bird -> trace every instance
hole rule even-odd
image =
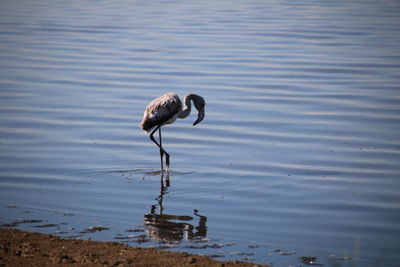
[[[162,146],[161,129],[163,125],[171,124],[175,122],[177,118],[183,119],[189,116],[191,109],[191,100],[198,111],[198,116],[193,125],[194,126],[203,120],[205,116],[205,102],[204,98],[196,94],[191,93],[184,97],[184,107],[178,95],[170,92],[163,95],[155,99],[149,103],[144,112],[143,118],[139,126],[145,131],[150,134],[150,139],[160,148],[161,168],[163,172],[163,155],[166,155],[166,166],[169,171],[170,164],[170,155],[166,152]],[[154,133],[158,130],[159,132],[159,144],[154,137]]]

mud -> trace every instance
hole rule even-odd
[[[137,248],[115,242],[103,242],[83,240],[65,239],[50,235],[37,233],[28,232],[12,229],[0,229],[0,266],[108,266],[160,266],[167,267],[200,266],[223,267],[229,266],[238,267],[250,267],[263,266],[250,263],[235,261],[218,261],[202,256],[185,253],[175,252],[161,251],[149,248]]]

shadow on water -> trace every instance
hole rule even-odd
[[[195,209],[193,215],[199,218],[196,228],[191,222],[194,221],[194,217],[187,215],[180,215],[164,214],[164,196],[168,193],[168,189],[170,186],[170,172],[161,172],[160,195],[155,199],[157,203],[151,206],[151,212],[144,215],[145,227],[148,237],[158,242],[173,244],[178,243],[184,240],[186,241],[201,238],[205,238],[207,235],[207,217],[199,214],[198,210]]]

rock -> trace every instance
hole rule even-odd
[[[188,262],[190,264],[192,264],[196,262],[196,258],[193,257],[189,257]]]

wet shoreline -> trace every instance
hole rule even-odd
[[[71,239],[65,239],[51,235],[32,232],[28,232],[12,229],[0,229],[0,266],[46,266],[63,265],[86,266],[90,265],[99,266],[207,266],[232,266],[236,267],[261,266],[266,266],[237,261],[218,261],[202,256],[179,252],[174,252],[162,251],[151,248],[141,248],[133,247],[116,242],[107,242]]]

